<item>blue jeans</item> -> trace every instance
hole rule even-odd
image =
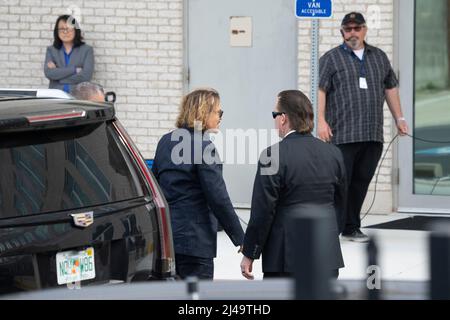
[[[176,267],[176,271],[177,275],[184,279],[190,276],[194,276],[200,279],[213,279],[214,273],[214,267],[213,258],[204,258],[180,254],[176,254],[175,257]]]

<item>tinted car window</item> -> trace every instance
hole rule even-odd
[[[105,123],[93,125],[52,130],[46,130],[16,133],[0,134],[0,218],[4,218],[73,209],[93,206],[135,198],[143,195],[142,188],[135,172],[126,160],[127,155],[119,144],[110,126]]]

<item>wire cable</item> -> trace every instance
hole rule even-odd
[[[248,226],[248,223],[244,220],[238,215],[238,217],[241,222],[242,223],[246,226]]]
[[[436,188],[441,182],[448,181],[446,180],[450,178],[448,177],[442,177],[438,179],[437,180],[434,185],[430,194],[431,195],[433,195]]]
[[[428,143],[437,144],[450,144],[450,141],[439,141],[429,140],[421,138],[419,138],[409,134],[406,134],[406,135],[414,140],[416,140]]]
[[[384,161],[390,148],[393,143],[399,136],[399,134],[397,134],[390,142],[382,159],[379,166],[377,175],[376,176],[374,190],[374,194],[372,202],[369,208],[361,220],[362,222],[370,212],[374,204],[376,199],[378,180],[379,175]],[[437,144],[450,144],[450,141],[438,141],[425,139],[414,136],[415,135],[406,134],[406,135],[414,140],[428,143]],[[437,181],[438,184],[442,179],[442,178]],[[433,193],[436,186],[436,185],[433,189],[432,193]]]
[[[388,146],[382,159],[379,166],[378,171],[376,175],[374,190],[374,194],[371,205],[361,220],[362,222],[370,212],[375,202],[376,198],[377,191],[378,179],[383,163],[393,143],[399,136],[399,134],[397,134],[391,141]]]

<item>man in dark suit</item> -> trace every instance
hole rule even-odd
[[[253,279],[252,270],[253,261],[262,255],[262,266],[264,278],[277,277],[290,277],[294,271],[293,261],[296,254],[293,250],[294,243],[288,240],[294,238],[290,226],[290,220],[293,216],[309,211],[312,206],[329,215],[331,224],[328,247],[330,253],[327,268],[335,278],[344,265],[339,240],[339,231],[342,226],[341,215],[344,211],[346,195],[346,175],[342,155],[338,148],[315,138],[311,135],[314,125],[314,113],[309,99],[299,91],[283,91],[278,96],[278,102],[273,116],[282,141],[266,150],[261,156],[254,184],[250,221],[246,231],[243,249],[244,256],[241,263],[242,275],[248,279]]]

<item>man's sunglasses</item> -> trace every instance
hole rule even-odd
[[[353,30],[355,30],[355,32],[360,32],[362,30],[363,26],[356,26],[354,27],[342,27],[343,31],[347,33],[349,33]]]
[[[286,113],[284,112],[272,112],[272,115],[273,119],[276,119],[277,117],[282,115]]]

